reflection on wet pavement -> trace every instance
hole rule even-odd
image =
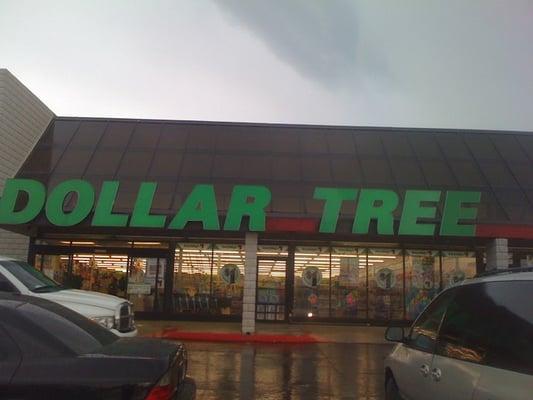
[[[186,342],[189,353],[189,375],[196,380],[198,400],[225,399],[303,400],[342,399],[375,400],[384,399],[383,384],[383,359],[392,349],[391,345],[369,344],[328,344],[306,345],[262,345]]]

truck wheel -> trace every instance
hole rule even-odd
[[[399,390],[394,380],[394,378],[390,377],[387,381],[385,390],[386,394],[385,396],[385,400],[402,400],[402,398],[400,395]]]

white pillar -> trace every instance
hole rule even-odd
[[[258,233],[246,233],[245,238],[245,264],[244,285],[243,302],[242,325],[242,333],[247,334],[255,333],[255,313],[256,295],[257,273],[257,253]]]
[[[486,270],[488,271],[498,269],[507,269],[509,266],[508,239],[501,238],[497,238],[492,240],[486,247]]]

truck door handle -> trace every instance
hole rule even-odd
[[[423,377],[427,377],[430,371],[430,369],[428,365],[424,364],[420,367],[420,372]]]
[[[431,375],[434,381],[439,382],[441,380],[442,374],[441,370],[438,368],[434,368],[431,373]]]

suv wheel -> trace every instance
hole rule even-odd
[[[393,377],[391,377],[387,380],[386,385],[385,392],[386,392],[385,396],[385,400],[402,400],[401,396],[400,395],[399,390],[395,382]]]

